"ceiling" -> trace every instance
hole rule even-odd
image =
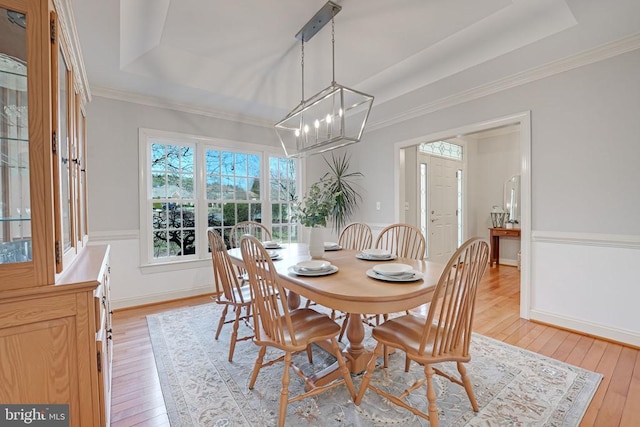
[[[95,95],[136,100],[149,100],[258,123],[272,123],[280,119],[300,102],[302,96],[300,43],[294,36],[327,1],[319,0],[71,0],[91,91]],[[335,16],[335,64],[336,82],[375,96],[371,120],[383,120],[382,115],[399,114],[426,101],[432,101],[575,55],[640,33],[640,0],[336,0],[343,9]],[[305,99],[331,83],[331,26],[327,25],[305,45]]]

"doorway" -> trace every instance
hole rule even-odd
[[[516,126],[518,130],[519,153],[518,157],[521,180],[521,201],[522,205],[521,220],[521,245],[520,317],[528,319],[530,307],[530,264],[531,260],[530,249],[531,221],[531,130],[530,111],[484,122],[467,125],[431,134],[401,142],[395,144],[395,172],[396,218],[400,221],[404,221],[420,226],[418,220],[420,216],[417,211],[414,215],[406,197],[409,193],[416,194],[416,190],[408,180],[412,174],[407,166],[415,164],[412,160],[417,158],[417,146],[423,142],[453,139],[486,131]],[[465,159],[463,165],[462,191],[465,195],[461,210],[463,226],[461,232],[463,241],[469,237],[470,224],[478,219],[473,216],[488,214],[488,212],[469,213],[465,205],[474,197],[468,189],[475,184],[469,182],[469,174],[466,170],[475,167]],[[416,170],[413,174],[416,183],[418,174]]]

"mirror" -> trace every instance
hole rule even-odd
[[[520,218],[520,175],[516,175],[507,180],[504,186],[504,206],[505,210],[508,214],[508,222],[519,228],[521,216]]]

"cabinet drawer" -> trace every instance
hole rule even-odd
[[[44,321],[66,317],[75,316],[77,311],[76,302],[76,296],[71,294],[44,298],[38,298],[21,301],[4,303],[0,304],[0,329],[31,323]]]
[[[495,230],[491,233],[495,236],[520,237],[520,230],[510,230],[504,229],[506,230]]]

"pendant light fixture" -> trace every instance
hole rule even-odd
[[[302,96],[301,101],[287,116],[276,124],[275,128],[287,157],[302,157],[327,151],[360,141],[371,109],[374,97],[336,83],[335,78],[335,32],[334,17],[342,8],[329,0],[295,36],[301,43]],[[330,21],[332,25],[331,43],[332,47],[332,81],[330,85],[308,99],[304,99],[304,45]]]

